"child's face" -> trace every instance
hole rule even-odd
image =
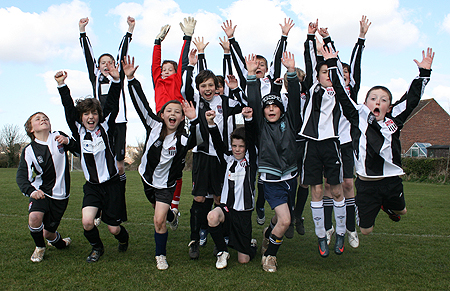
[[[104,76],[108,76],[109,75],[109,71],[107,67],[107,64],[111,64],[111,65],[115,63],[114,59],[113,61],[109,56],[102,56],[99,61],[99,68],[101,72]]]
[[[245,141],[241,139],[233,139],[231,142],[232,152],[234,157],[238,160],[244,159],[246,150],[245,144]]]
[[[271,122],[275,122],[279,119],[281,115],[281,111],[279,107],[278,106],[274,104],[270,104],[264,108],[264,115],[267,121]]]
[[[212,100],[216,91],[215,83],[213,78],[210,78],[205,81],[199,84],[199,93],[201,97],[208,101]]]
[[[164,79],[176,73],[174,67],[171,63],[166,63],[162,66],[162,70],[161,75],[162,79]]]
[[[169,135],[174,132],[175,132],[180,124],[184,117],[183,111],[181,105],[176,103],[169,103],[165,108],[163,112],[160,113],[161,118],[165,124]]]
[[[330,80],[328,72],[328,68],[326,64],[322,65],[319,71],[318,78],[320,84],[324,87],[332,87],[332,83]]]
[[[45,114],[39,113],[32,117],[31,122],[31,133],[37,133],[47,131],[47,132],[51,131],[51,125],[49,119]]]
[[[371,111],[375,116],[377,121],[379,121],[384,120],[385,116],[391,109],[390,102],[390,98],[388,93],[381,89],[375,89],[377,90],[372,90],[366,99],[365,104]]]
[[[264,78],[264,77],[268,70],[265,60],[260,58],[257,58],[258,64],[258,66],[256,70],[256,77],[259,78]]]
[[[348,86],[350,82],[350,75],[349,71],[347,67],[346,66],[343,70],[344,76],[345,85]]]
[[[99,115],[97,110],[92,110],[94,111],[88,111],[83,113],[82,116],[82,123],[87,130],[92,131],[96,128],[99,122]]]
[[[216,89],[216,95],[224,95],[224,88],[223,86],[219,81],[218,86]]]

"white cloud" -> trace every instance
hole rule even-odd
[[[67,78],[65,82],[71,91],[71,97],[75,100],[81,97],[92,96],[92,87],[87,72],[78,71],[74,70],[64,70],[68,74]],[[47,90],[51,97],[50,101],[54,104],[61,104],[61,100],[57,88],[57,84],[54,77],[57,71],[48,71],[40,75],[44,80]]]
[[[399,0],[393,0],[366,1],[350,0],[337,1],[331,0],[324,0],[320,2],[320,10],[316,2],[308,1],[290,1],[292,11],[297,14],[298,18],[304,22],[300,25],[306,26],[310,22],[319,19],[319,27],[328,27],[331,36],[339,44],[353,44],[359,33],[359,22],[361,19],[361,15],[367,15],[372,24],[367,34],[367,41],[369,46],[383,48],[391,52],[400,51],[405,48],[418,41],[420,37],[418,28],[407,19],[408,11],[399,9]]]
[[[24,12],[16,7],[0,8],[0,26],[3,27],[4,41],[0,43],[0,60],[11,61],[40,63],[59,56],[69,58],[79,54],[79,46],[77,38],[73,36],[78,34],[78,28],[77,24],[79,19],[90,14],[90,10],[86,3],[76,0],[71,2],[58,5],[52,5],[45,11],[41,13],[32,13]]]
[[[448,14],[444,19],[443,23],[443,27],[446,32],[450,34],[450,14]]]

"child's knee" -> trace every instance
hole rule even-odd
[[[37,228],[41,226],[42,222],[42,217],[38,213],[32,212],[29,215],[29,225],[33,228]]]
[[[396,213],[400,215],[405,215],[407,212],[406,206],[403,210],[399,211],[393,211]]]
[[[201,203],[205,202],[205,199],[207,199],[203,196],[195,196],[194,199],[194,201]]]
[[[163,225],[166,221],[165,217],[158,217],[154,216],[154,222],[155,228],[160,229],[164,226]]]
[[[207,216],[208,224],[211,227],[216,227],[219,223],[219,216],[217,212],[215,211],[210,211]]]
[[[94,220],[89,218],[82,218],[82,222],[84,230],[87,230],[88,231],[93,229],[94,227]]]
[[[120,226],[114,226],[108,225],[108,229],[111,234],[115,235],[119,234],[120,230]]]
[[[373,226],[369,228],[360,228],[360,230],[363,235],[367,235],[371,233],[373,230]]]

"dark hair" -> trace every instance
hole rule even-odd
[[[41,114],[48,118],[48,117],[45,113],[41,112],[37,112],[33,114],[32,114],[27,120],[24,125],[24,126],[26,133],[31,139],[33,142],[35,139],[35,137],[33,132],[31,132],[32,130],[32,126],[31,124],[32,118],[38,114]]]
[[[346,67],[349,73],[351,72],[351,68],[349,64],[345,63],[342,63],[342,66],[344,70]]]
[[[217,83],[218,81],[218,86],[215,87],[219,87],[219,84],[222,88],[223,87],[225,86],[225,82],[224,77],[220,75],[216,75]]]
[[[158,115],[161,119],[161,114],[165,111],[166,107],[170,104],[176,104],[180,105],[181,108],[182,106],[182,105],[180,101],[176,100],[170,100],[163,105],[158,113]],[[185,120],[184,117],[178,126],[175,134],[177,137],[180,136],[185,133]],[[164,141],[164,140],[167,135],[167,128],[165,123],[163,121],[162,127],[161,134],[160,132],[159,140]],[[182,112],[183,116],[185,116],[183,109]]]
[[[217,89],[218,85],[218,81],[214,73],[210,70],[203,70],[198,73],[195,79],[196,87],[198,91],[199,89],[199,85],[207,80],[212,78],[214,81],[215,86]]]
[[[174,71],[177,71],[178,64],[175,61],[171,60],[165,60],[162,62],[161,69],[163,65],[168,64],[172,64],[174,68]]]
[[[102,54],[98,59],[99,64],[101,59],[101,58],[105,56],[106,56],[110,58],[111,58],[111,59],[115,64],[115,59],[112,55],[108,53],[106,53]]]
[[[76,109],[79,113],[80,121],[82,120],[82,115],[86,112],[92,112],[96,110],[99,116],[99,123],[103,123],[104,119],[101,105],[99,100],[95,98],[90,97],[88,98],[81,98],[76,100],[76,106],[75,104]]]
[[[234,139],[240,139],[244,141],[245,144],[245,127],[241,127],[243,126],[237,128],[231,133],[230,138],[230,143],[232,143]]]
[[[260,55],[256,55],[256,59],[260,59],[264,60],[267,70],[268,68],[268,64],[267,60],[264,56]]]
[[[318,62],[315,69],[316,69],[317,74],[321,73],[320,72],[321,67],[324,65],[326,65],[328,67],[326,63],[326,61],[321,61],[319,62]]]
[[[365,103],[367,100],[367,99],[372,91],[377,90],[381,90],[385,91],[388,95],[390,100],[389,101],[390,106],[392,103],[392,94],[389,89],[383,86],[379,85],[376,86],[372,87],[367,93],[365,99]]]

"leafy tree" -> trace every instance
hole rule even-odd
[[[2,162],[2,167],[16,167],[19,162],[19,157],[20,151],[25,141],[25,137],[22,133],[18,125],[9,124],[5,124],[0,132],[0,147],[3,164]]]

